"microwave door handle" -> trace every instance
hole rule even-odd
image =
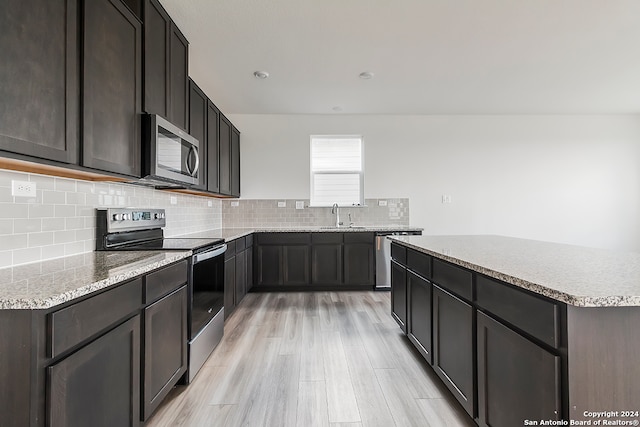
[[[194,153],[195,157],[195,165],[192,174],[192,176],[195,176],[197,173],[199,169],[200,160],[199,157],[198,150],[194,148],[192,148],[192,152]]]

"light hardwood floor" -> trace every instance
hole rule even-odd
[[[435,427],[454,426],[470,427],[475,425],[439,381],[390,316],[390,294],[383,292],[320,292],[316,293],[252,293],[247,295],[226,323],[224,337],[191,385],[175,387],[155,415],[146,423],[146,427],[173,426],[325,426]]]

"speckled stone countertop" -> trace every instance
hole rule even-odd
[[[0,269],[0,309],[47,309],[124,281],[185,258],[191,255],[191,251],[173,251],[169,252],[147,251],[133,252],[95,252]]]
[[[584,307],[640,306],[640,254],[610,251],[556,243],[489,235],[467,236],[394,236],[389,238],[403,245],[483,274],[565,303],[575,306]]]
[[[422,231],[423,228],[403,226],[364,226],[350,227],[346,226],[342,227],[322,226],[306,226],[304,227],[284,227],[280,228],[268,227],[244,228],[226,228],[216,229],[171,237],[190,238],[224,238],[227,242],[253,233],[304,232],[413,232]]]

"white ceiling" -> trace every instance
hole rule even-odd
[[[225,113],[236,114],[599,114],[640,113],[640,0],[160,0],[190,42],[190,74]],[[252,76],[255,70],[269,71],[271,77],[261,81]],[[360,80],[358,74],[369,70],[376,75],[372,80]]]

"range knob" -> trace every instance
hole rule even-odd
[[[160,213],[154,213],[154,219],[160,219]]]
[[[124,215],[121,213],[115,213],[117,214],[113,214],[113,220],[116,221],[120,221],[124,220]]]

